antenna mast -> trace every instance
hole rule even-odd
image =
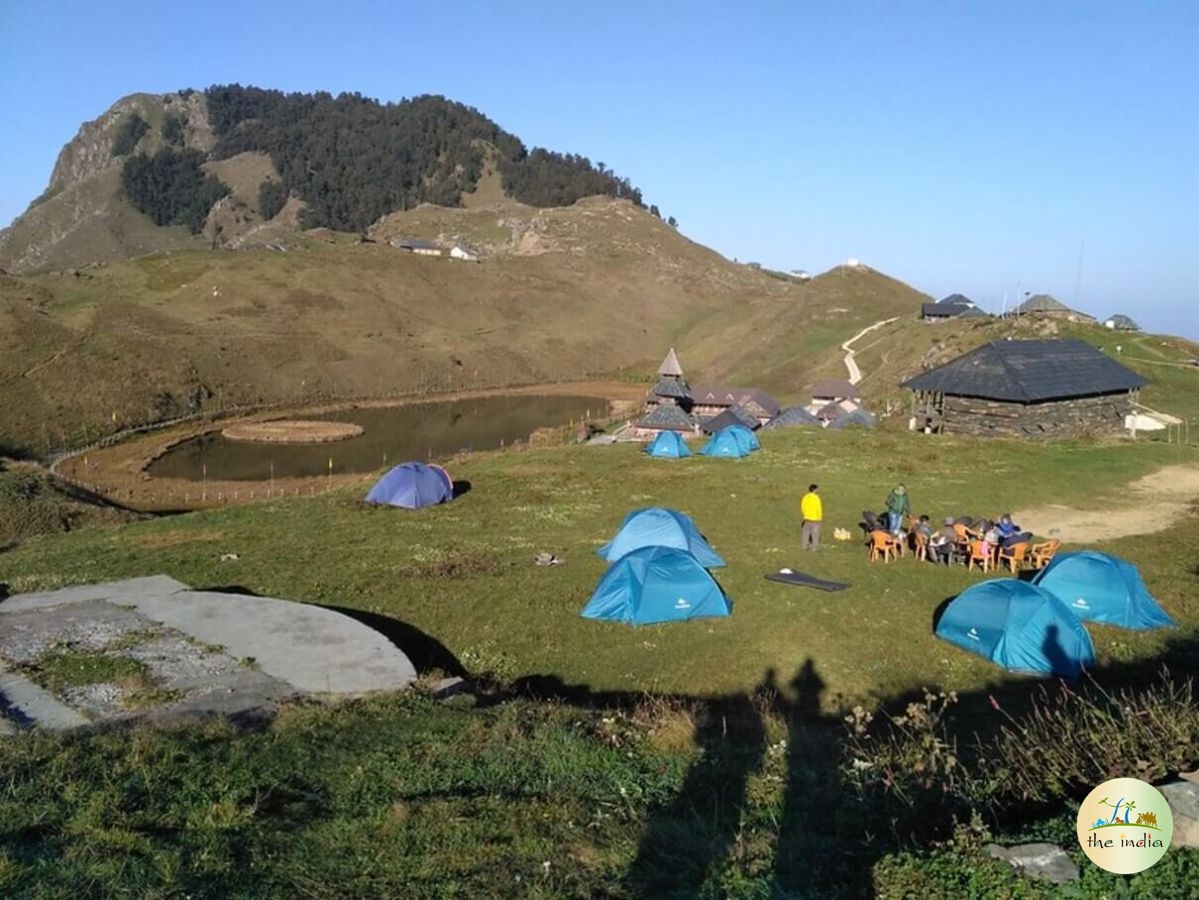
[[[1080,286],[1082,273],[1085,244],[1085,235],[1080,241],[1080,246],[1074,291],[1071,305],[1077,310]]]

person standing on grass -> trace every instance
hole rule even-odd
[[[822,501],[818,493],[818,485],[811,484],[807,493],[801,499],[800,507],[802,524],[801,528],[803,549],[819,550],[821,528],[823,516]]]
[[[891,534],[898,536],[901,532],[906,519],[910,511],[910,503],[905,484],[900,483],[889,494],[885,503],[887,510],[889,530]]]

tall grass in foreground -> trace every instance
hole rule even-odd
[[[950,719],[950,709],[957,701],[956,693],[925,693],[923,700],[910,702],[902,715],[873,714],[858,707],[847,717],[846,773],[862,792],[878,791],[911,807],[951,806],[963,811],[1008,809],[1025,803],[1048,804],[1080,796],[1096,784],[1116,777],[1132,777],[1151,782],[1199,767],[1199,715],[1193,677],[1173,678],[1164,668],[1150,685],[1107,690],[1092,677],[1075,687],[1063,682],[1038,687],[1023,713],[1009,714],[994,696],[989,697],[1001,725],[988,735],[977,735],[964,749]]]

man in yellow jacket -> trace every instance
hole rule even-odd
[[[810,484],[808,493],[802,497],[800,505],[802,524],[802,545],[803,549],[817,550],[819,547],[822,521],[823,517],[822,501],[818,493],[818,485]]]

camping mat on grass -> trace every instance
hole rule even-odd
[[[804,573],[789,571],[765,574],[765,578],[772,581],[813,588],[826,591],[839,591],[848,588],[850,584],[824,580]]]

